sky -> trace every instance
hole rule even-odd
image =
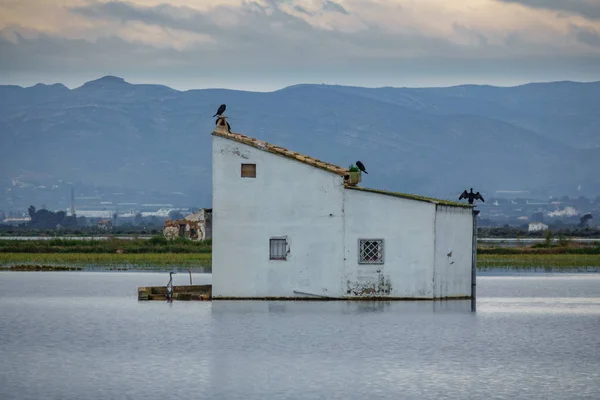
[[[269,91],[300,83],[320,83],[375,87],[387,86],[406,87],[445,86],[468,83],[508,86],[524,83],[563,80],[600,81],[600,0],[128,0],[0,0],[0,84],[33,85],[37,83],[62,83],[71,88],[105,75],[119,76],[132,83],[157,83],[181,90],[196,88],[224,88],[259,91]]]

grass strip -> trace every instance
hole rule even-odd
[[[149,253],[211,253],[212,249],[212,242],[210,239],[205,241],[194,241],[181,238],[174,240],[168,240],[161,236],[156,236],[149,239],[133,239],[133,240],[113,238],[106,240],[93,239],[87,240],[59,239],[61,238],[46,240],[0,240],[0,253],[134,253],[138,254]]]
[[[171,266],[182,267],[202,267],[211,266],[212,258],[211,253],[150,253],[122,254],[100,253],[0,253],[0,265],[29,264],[37,264],[50,265],[54,264],[84,266],[102,265],[127,267],[128,266],[142,266],[165,267]]]
[[[557,268],[563,268],[567,269],[575,267],[600,267],[600,255],[596,254],[477,254],[477,261],[478,268],[500,267],[527,268],[535,268],[539,267],[544,268],[550,267]]]

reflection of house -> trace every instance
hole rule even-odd
[[[191,214],[180,220],[167,220],[164,225],[163,233],[166,238],[170,239],[174,239],[178,237],[184,237],[193,240],[205,240],[212,237],[212,209],[202,209],[197,212]]]
[[[544,231],[548,229],[548,225],[545,224],[540,222],[533,222],[529,223],[528,231],[531,232],[540,231]]]
[[[472,205],[407,194],[389,192],[358,187],[349,170],[237,133],[230,133],[218,125],[212,137],[213,205],[214,219],[212,291],[214,300],[226,298],[288,298],[310,297],[355,298],[373,297],[422,299],[469,298],[471,294],[474,213]]]

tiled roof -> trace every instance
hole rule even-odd
[[[307,156],[267,142],[238,133],[231,132],[231,133],[224,129],[217,127],[211,134],[218,136],[242,143],[268,152],[281,155],[327,171],[338,175],[345,176],[350,172],[347,169]]]
[[[345,185],[346,189],[358,190],[366,192],[374,193],[391,196],[413,200],[426,202],[448,206],[460,207],[467,208],[472,208],[474,205],[447,200],[433,198],[410,194],[395,192],[385,191],[376,189],[372,189],[355,186]]]

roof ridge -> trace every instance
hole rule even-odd
[[[278,145],[272,144],[268,142],[239,133],[229,132],[225,129],[218,127],[211,134],[251,146],[271,153],[280,155],[329,172],[339,175],[344,176],[348,174],[349,170],[341,167],[295,151],[293,151]]]

